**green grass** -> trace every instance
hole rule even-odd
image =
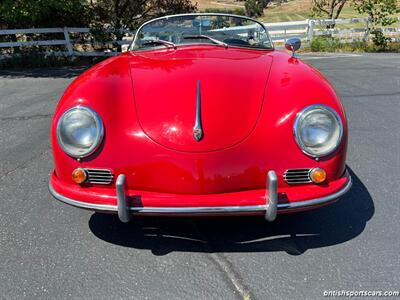
[[[400,43],[388,43],[386,48],[379,47],[370,42],[359,41],[348,43],[341,43],[338,39],[326,36],[321,36],[313,39],[309,46],[302,49],[302,52],[309,52],[307,51],[316,52],[389,52],[400,53]]]
[[[239,15],[246,15],[245,9],[243,8],[238,7],[236,8],[207,8],[202,11],[202,12],[209,13],[225,13]]]
[[[264,15],[261,19],[266,22],[282,22],[297,21],[314,18],[310,15],[311,9],[311,1],[299,0],[292,0],[287,3],[277,6],[268,7],[264,12]],[[351,7],[347,5],[342,11],[340,18],[358,18],[361,16]]]

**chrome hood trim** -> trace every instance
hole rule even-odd
[[[204,136],[203,132],[201,114],[201,84],[199,79],[197,82],[197,90],[196,105],[196,109],[195,124],[193,130],[193,135],[195,140],[199,142],[203,137]]]

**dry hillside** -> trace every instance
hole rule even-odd
[[[309,15],[310,12],[312,0],[289,0],[288,2],[283,4],[279,6],[272,6],[267,8],[262,19],[268,22],[283,22],[288,21],[303,20],[311,17]],[[233,0],[193,0],[193,2],[198,4],[199,11],[203,11],[208,8],[222,9],[231,10],[240,7],[244,8],[244,2],[237,1]],[[341,16],[342,18],[346,18],[359,17],[359,16],[349,5],[343,9]],[[398,0],[399,6],[400,4],[400,0]]]

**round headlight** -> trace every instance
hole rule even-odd
[[[296,141],[300,148],[307,154],[313,157],[319,157],[328,155],[337,149],[341,141],[343,130],[343,126],[340,118],[334,110],[324,105],[311,105],[298,114],[294,126],[294,130]]]
[[[94,152],[100,144],[103,137],[104,130],[102,121],[98,114],[93,110],[84,106],[76,106],[66,111],[59,120],[57,126],[57,136],[58,142],[62,149],[69,155],[76,158],[86,157]]]

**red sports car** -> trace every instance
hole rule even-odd
[[[301,46],[298,39],[290,39],[285,46],[294,53],[275,50],[265,27],[262,23],[246,17],[222,14],[185,14],[158,18],[143,24],[138,30],[128,52],[108,59],[93,67],[78,77],[67,89],[59,103],[54,115],[51,132],[55,167],[50,179],[49,192],[58,200],[78,207],[97,211],[118,213],[120,220],[126,222],[136,215],[263,215],[271,222],[281,213],[301,211],[322,206],[336,200],[351,188],[351,179],[345,165],[347,142],[347,125],[343,107],[333,88],[320,73],[297,58],[294,52]]]

